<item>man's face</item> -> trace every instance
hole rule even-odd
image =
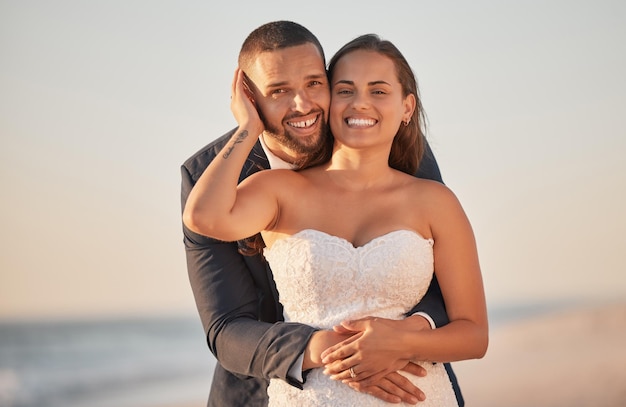
[[[317,151],[324,139],[327,129],[327,117],[330,101],[330,93],[323,59],[314,44],[305,44],[260,54],[247,74],[253,84],[252,89],[258,110],[265,127],[265,141],[270,149],[281,158],[293,162],[297,157]]]

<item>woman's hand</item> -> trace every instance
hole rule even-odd
[[[417,364],[411,363],[400,363],[396,366],[391,367],[392,371],[387,374],[382,373],[360,381],[343,381],[356,391],[373,396],[389,403],[397,403],[404,402],[410,404],[415,404],[426,399],[426,395],[404,376],[394,370],[400,370],[422,377],[426,375],[426,370]],[[340,355],[342,347],[341,343],[347,344],[352,343],[352,335],[360,335],[359,328],[363,325],[359,320],[353,323],[346,322],[342,325],[335,327],[334,331],[318,331],[312,336],[306,349],[303,366],[303,370],[323,366],[321,355],[333,354],[333,350],[338,350]],[[344,369],[343,373],[349,375],[349,370]],[[415,320],[414,326],[420,322]],[[409,325],[405,322],[405,329]],[[426,327],[430,327],[426,321]]]
[[[325,350],[322,354],[322,360],[325,365],[325,374],[330,375],[332,379],[348,382],[359,382],[363,385],[377,381],[388,374],[405,368],[410,363],[410,355],[398,339],[401,331],[417,335],[421,329],[430,329],[429,325],[422,317],[416,316],[401,320],[393,320],[382,318],[369,317],[353,321],[346,321],[334,328],[337,332],[353,334],[351,337]]]
[[[240,68],[236,68],[231,88],[231,111],[240,128],[246,130],[254,136],[257,136],[263,132],[264,126],[258,113],[254,97],[253,89],[254,85]]]

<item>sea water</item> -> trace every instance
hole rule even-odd
[[[34,322],[0,322],[0,407],[147,407],[207,400],[215,360],[208,350],[198,317],[180,318],[150,318],[117,320]]]
[[[0,407],[151,407],[194,403],[201,407],[207,398],[215,362],[207,347],[198,316],[189,317],[86,321],[0,322]],[[523,306],[490,308],[490,326],[495,326],[558,308],[564,304],[533,304]]]

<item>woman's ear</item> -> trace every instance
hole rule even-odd
[[[404,106],[403,121],[408,123],[411,119],[415,110],[416,106],[416,99],[415,95],[411,93],[405,98],[403,104]]]

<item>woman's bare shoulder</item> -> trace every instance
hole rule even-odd
[[[452,191],[444,184],[438,181],[412,176],[409,176],[410,181],[409,181],[413,188],[425,193],[444,194]]]
[[[413,177],[410,183],[411,187],[411,194],[420,202],[427,206],[432,206],[436,208],[441,207],[442,204],[458,204],[458,200],[454,192],[446,185],[440,182],[432,180]]]

